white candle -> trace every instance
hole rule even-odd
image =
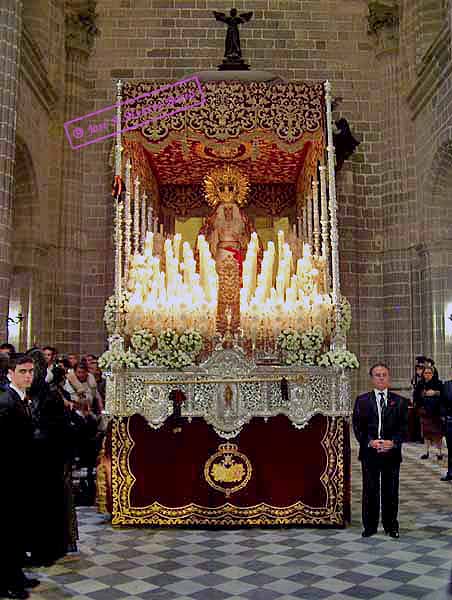
[[[174,252],[174,256],[179,263],[180,253],[181,235],[182,234],[178,233],[174,236],[173,240]]]

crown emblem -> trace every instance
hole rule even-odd
[[[251,479],[252,471],[252,466],[247,456],[239,452],[237,444],[226,442],[219,445],[217,452],[206,461],[204,469],[204,475],[207,482],[212,488],[225,494],[227,497],[245,487]]]
[[[221,453],[225,454],[234,453],[238,451],[238,446],[235,444],[228,442],[227,442],[223,444],[220,444],[218,448],[218,452]]]

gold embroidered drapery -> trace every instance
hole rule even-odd
[[[122,135],[126,143],[140,144],[144,149],[148,166],[153,172],[160,185],[199,186],[208,171],[225,163],[237,165],[246,172],[252,185],[283,184],[297,186],[299,194],[303,194],[315,169],[315,163],[324,149],[324,96],[322,83],[282,82],[209,81],[200,83],[206,100],[203,106],[188,109],[155,121]],[[129,112],[142,110],[171,93],[171,88],[132,102],[133,98],[158,90],[169,82],[138,81],[124,83],[123,99],[130,102],[127,106]],[[181,210],[183,215],[187,215],[194,198],[192,192]],[[123,128],[136,124],[123,110]],[[278,210],[270,204],[266,193],[268,213],[276,216]],[[275,203],[281,207],[280,197]],[[288,198],[282,204],[287,206]]]

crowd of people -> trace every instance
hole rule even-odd
[[[24,600],[39,581],[24,574],[26,566],[49,566],[68,553],[77,551],[78,536],[73,485],[73,468],[85,473],[83,503],[90,504],[95,501],[95,476],[96,464],[104,433],[105,383],[95,355],[90,354],[80,357],[73,354],[62,356],[51,346],[32,348],[24,353],[16,353],[11,343],[0,344],[0,478],[9,485],[0,495],[0,512],[4,516],[0,536],[0,597]],[[371,390],[356,399],[353,415],[353,428],[359,444],[359,458],[362,464],[363,483],[362,512],[364,538],[377,534],[381,507],[383,526],[386,534],[394,538],[399,538],[398,507],[399,474],[403,442],[408,436],[408,401],[390,391],[390,369],[381,361],[370,368]],[[452,481],[452,380],[442,383],[432,359],[420,356],[416,358],[415,373],[412,381],[414,410],[420,422],[420,434],[426,446],[422,459],[428,459],[433,448],[439,461],[443,459],[442,444],[445,436],[448,449],[448,469],[441,481]]]
[[[0,542],[0,597],[24,599],[29,596],[29,590],[39,585],[39,580],[25,576],[23,569],[29,566],[49,566],[68,553],[77,551],[78,536],[72,475],[74,467],[84,472],[83,502],[89,504],[95,501],[95,468],[103,434],[103,415],[105,396],[105,384],[95,356],[91,354],[79,358],[75,355],[60,356],[54,347],[33,348],[24,353],[16,353],[12,344],[0,344],[0,474],[9,487],[0,494],[0,510],[4,516]]]
[[[412,380],[413,392],[413,406],[420,424],[420,438],[424,441],[425,450],[420,458],[426,461],[430,456],[431,452],[435,451],[437,460],[443,461],[443,438],[446,439],[448,450],[448,466],[446,474],[440,479],[444,481],[452,481],[452,381],[442,382],[440,378],[433,359],[423,356],[416,357],[415,372]]]

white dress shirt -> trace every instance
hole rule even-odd
[[[388,389],[381,390],[375,389],[374,390],[378,414],[379,421],[378,430],[378,439],[381,439],[382,425],[382,412],[380,402],[382,392],[384,395],[384,407],[386,408],[387,407],[388,397]]]
[[[25,401],[26,393],[26,391],[21,390],[18,388],[10,381],[9,386],[12,389],[17,393],[22,401],[23,402]]]

